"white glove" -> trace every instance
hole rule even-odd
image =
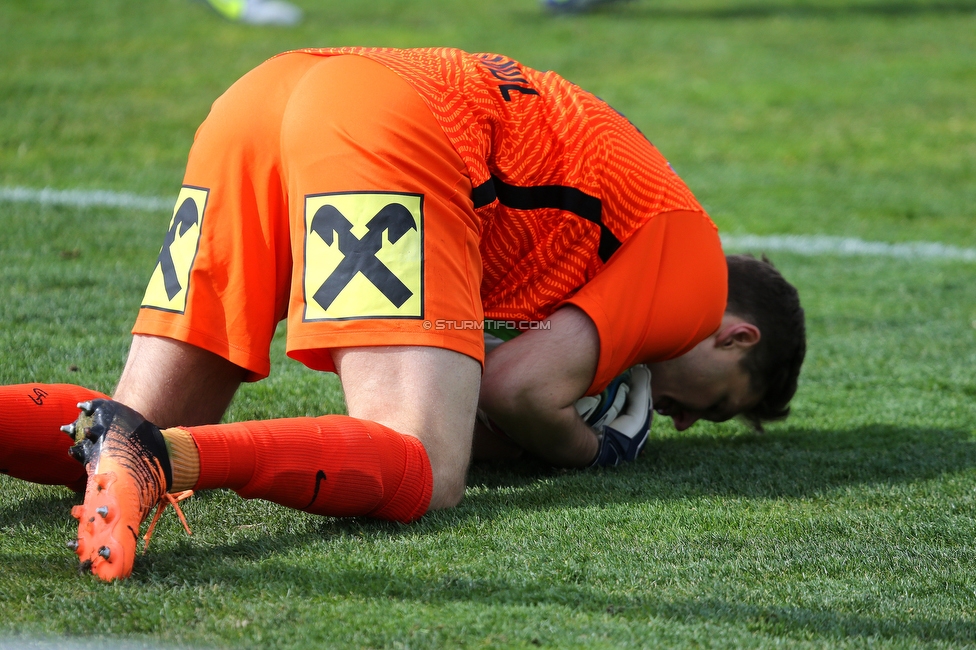
[[[636,459],[646,444],[653,416],[653,403],[651,397],[651,373],[645,365],[637,365],[613,381],[599,397],[584,397],[577,401],[576,407],[582,418],[601,435],[599,452],[591,466],[613,466]]]
[[[629,379],[629,371],[616,379],[599,395],[580,398],[575,404],[577,411],[585,422],[591,427],[598,430],[617,417],[624,406],[630,387],[626,380]]]

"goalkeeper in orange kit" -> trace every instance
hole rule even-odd
[[[83,565],[108,581],[132,571],[137,533],[154,506],[185,490],[221,488],[325,516],[368,516],[406,522],[461,501],[475,433],[483,453],[518,447],[560,466],[612,465],[634,459],[645,442],[653,408],[685,429],[698,419],[723,420],[741,414],[755,423],[786,416],[805,350],[803,315],[795,290],[765,261],[723,254],[715,225],[655,147],[618,112],[553,72],[538,72],[504,56],[445,49],[411,50],[348,48],[286,52],[253,69],[219,98],[195,137],[180,195],[135,326],[128,360],[112,399],[77,387],[34,384],[0,388],[0,431],[10,443],[0,453],[0,469],[23,479],[87,486],[74,547]],[[349,414],[216,425],[242,381],[259,381],[269,373],[269,343],[280,320],[287,320],[287,355],[313,369],[339,373]],[[511,336],[486,353],[484,323],[503,323]],[[76,401],[84,412],[64,437],[54,425],[69,420]],[[66,460],[68,445],[86,470]]]

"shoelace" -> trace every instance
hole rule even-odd
[[[190,497],[194,494],[193,489],[175,493],[165,493],[160,499],[156,506],[156,510],[153,518],[143,538],[144,544],[142,554],[147,551],[155,527],[162,513],[168,505],[172,505],[188,535],[192,535],[192,532],[182,511],[178,503]]]

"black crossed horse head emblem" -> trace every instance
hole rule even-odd
[[[199,216],[196,203],[190,198],[186,198],[177,210],[172,223],[165,237],[157,262],[161,269],[165,290],[169,300],[173,300],[182,288],[175,265],[171,249],[176,240],[178,231],[180,237],[184,236],[191,227],[199,223]]]
[[[310,227],[327,245],[333,245],[335,234],[338,238],[338,249],[345,256],[315,293],[313,297],[323,310],[327,309],[357,274],[361,273],[399,309],[414,293],[376,256],[384,244],[382,234],[386,231],[391,244],[398,242],[408,231],[418,229],[413,216],[406,207],[398,203],[389,203],[366,223],[367,232],[361,239],[352,233],[353,224],[332,205],[321,206],[313,217]]]

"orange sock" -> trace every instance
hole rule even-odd
[[[97,398],[107,398],[102,393],[78,386],[63,384],[20,384],[0,387],[0,472],[20,479],[43,484],[64,484],[77,491],[84,491],[87,474],[82,464],[70,457],[67,450],[73,443],[70,437],[59,430],[61,426],[74,421],[80,415],[76,403]]]
[[[334,415],[315,418],[297,418],[192,427],[187,428],[199,451],[199,479],[194,489],[231,488],[244,498],[261,498],[296,509],[327,516],[364,516],[406,522],[416,520],[426,512],[432,493],[432,472],[426,452],[420,441],[374,422],[343,416]]]

